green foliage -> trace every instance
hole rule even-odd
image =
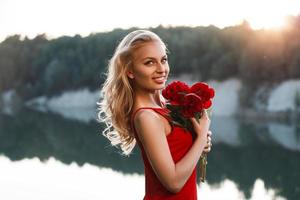
[[[239,92],[239,101],[241,106],[244,107],[253,107],[253,103],[252,99],[254,95],[255,91],[255,89],[252,85],[245,83],[241,85],[243,86],[242,87]]]
[[[156,33],[166,42],[169,53],[169,64],[171,68],[170,76],[176,76],[182,73],[190,73],[195,75],[199,80],[206,81],[210,79],[223,80],[232,77],[238,77],[245,83],[247,88],[254,88],[262,82],[277,82],[287,79],[300,77],[300,30],[299,25],[300,17],[290,18],[290,27],[293,27],[289,31],[275,32],[268,30],[253,31],[245,21],[240,25],[220,29],[214,26],[202,27],[173,27],[167,28],[160,26],[149,29]],[[15,89],[19,95],[26,99],[41,95],[53,95],[67,89],[74,89],[88,87],[92,90],[99,88],[104,80],[108,62],[120,40],[128,33],[138,28],[124,29],[116,29],[110,32],[97,33],[84,37],[77,35],[73,37],[64,36],[53,40],[48,40],[45,35],[40,35],[31,40],[27,38],[21,40],[19,35],[9,37],[0,44],[0,93],[9,89]]]
[[[296,78],[300,77],[300,44],[299,42],[299,47],[297,51],[293,57],[293,58],[290,65],[289,64],[288,72],[290,77],[292,78]]]
[[[0,44],[0,92],[13,88],[21,95],[27,99],[26,93],[21,92],[26,90],[25,88],[31,87],[33,85],[39,80],[40,72],[34,66],[35,61],[39,58],[42,49],[48,42],[44,35],[40,35],[35,38],[31,40],[27,38],[20,40],[20,35],[16,35],[8,38]],[[34,92],[31,93],[34,95]]]
[[[234,55],[233,52],[229,52],[222,55],[217,60],[212,66],[210,70],[210,77],[213,77],[218,80],[223,80],[233,76],[236,76],[238,71],[237,65],[238,66],[237,60]]]

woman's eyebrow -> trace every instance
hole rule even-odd
[[[154,57],[147,57],[143,58],[143,60],[148,59],[157,59]],[[161,58],[163,58],[167,57],[167,55],[165,55]]]

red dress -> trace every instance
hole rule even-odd
[[[166,108],[143,107],[138,109],[132,114],[131,121],[131,125],[133,129],[138,146],[140,147],[144,165],[145,183],[145,195],[143,200],[197,200],[197,185],[196,178],[197,176],[195,167],[191,175],[185,184],[183,188],[179,192],[175,194],[168,191],[160,182],[152,168],[152,167],[148,160],[145,152],[143,148],[142,144],[137,136],[133,121],[134,117],[138,110],[143,109],[151,109],[165,117],[169,121],[171,120],[167,114],[170,111]],[[170,151],[174,162],[177,163],[189,150],[193,143],[193,138],[191,134],[186,130],[179,126],[175,126],[171,124],[172,130],[170,134],[166,136]]]

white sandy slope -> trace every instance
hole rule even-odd
[[[212,86],[215,90],[215,96],[213,99],[213,107],[212,111],[213,115],[222,116],[229,116],[233,115],[238,111],[239,107],[239,96],[238,98],[239,91],[241,87],[241,81],[235,78],[231,78],[222,82],[220,82],[212,80],[207,83]]]
[[[296,130],[296,126],[294,126],[283,124],[276,123],[270,122],[272,123],[268,123],[269,132],[270,136],[275,142],[281,146],[282,146],[287,149],[296,151],[300,151],[300,138]]]
[[[85,88],[75,91],[65,91],[62,95],[53,97],[48,99],[43,96],[36,98],[26,102],[26,105],[30,106],[43,111],[47,111],[47,110],[58,113],[67,118],[78,119],[87,122],[96,118],[96,103],[100,97],[100,91],[90,91]],[[238,112],[239,112],[239,92],[242,86],[241,81],[236,78],[231,78],[221,82],[213,80],[208,81],[208,84],[212,86],[215,90],[215,96],[213,99],[212,115],[216,116],[231,116]],[[300,80],[289,80],[280,84],[271,92],[268,100],[267,111],[271,112],[278,111],[283,111],[289,109],[295,109],[295,103],[294,101],[297,89],[300,93]],[[175,79],[178,80],[184,81],[190,85],[197,81],[193,80],[187,80]],[[86,109],[86,112],[83,110]]]
[[[267,106],[267,110],[271,112],[282,111],[290,109],[290,110],[294,110],[295,108],[295,101],[296,91],[300,92],[300,80],[287,80],[278,85],[271,93],[268,102]]]
[[[50,111],[59,114],[68,119],[73,119],[78,120],[84,122],[88,122],[96,119],[97,115],[96,107],[96,103],[100,97],[100,91],[91,91],[85,88],[79,90],[73,91],[65,91],[62,95],[51,97],[53,98],[48,99],[44,96],[38,97],[27,102],[26,103],[27,106],[32,107],[41,111]]]

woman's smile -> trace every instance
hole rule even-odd
[[[161,84],[165,82],[166,81],[166,77],[164,76],[159,77],[153,78],[153,79],[156,83]]]

